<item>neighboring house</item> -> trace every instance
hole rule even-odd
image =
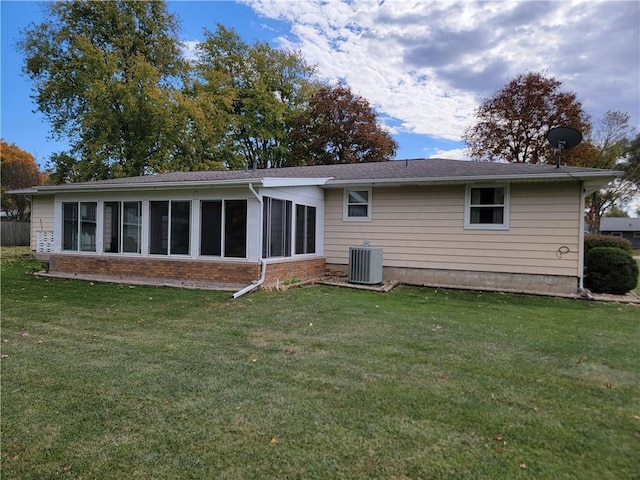
[[[38,186],[18,192],[32,196],[32,250],[48,256],[51,273],[71,276],[86,274],[128,278],[143,277],[247,286],[243,293],[263,282],[267,285],[322,276],[326,270],[347,272],[350,247],[368,245],[383,248],[383,279],[411,284],[538,293],[575,294],[582,285],[584,195],[599,189],[621,173],[616,171],[555,166],[430,159],[357,164],[297,167],[259,170],[184,172],[54,186]]]
[[[640,249],[640,218],[607,217],[602,217],[600,225],[600,233],[603,235],[607,235],[624,238],[630,241],[634,249]]]

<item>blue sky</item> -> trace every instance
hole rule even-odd
[[[226,1],[168,1],[168,9],[179,16],[182,28],[181,39],[189,49],[202,38],[203,28],[215,30],[217,22],[235,30],[247,41],[269,41],[274,47],[300,50],[309,64],[317,65],[319,77],[332,82],[345,82],[357,94],[369,100],[378,113],[380,122],[390,129],[399,144],[397,158],[445,157],[465,158],[464,146],[460,141],[463,130],[474,123],[474,112],[480,102],[500,89],[514,76],[529,71],[543,72],[561,81],[563,90],[574,91],[595,122],[608,110],[628,112],[635,127],[640,125],[640,1],[505,1],[493,2],[405,0],[243,0],[238,2]],[[1,0],[0,5],[1,33],[1,113],[0,134],[3,139],[33,154],[40,165],[44,166],[50,154],[66,149],[65,142],[54,142],[48,138],[49,128],[30,98],[31,86],[27,78],[21,75],[23,59],[14,46],[28,23],[42,21],[41,3]]]

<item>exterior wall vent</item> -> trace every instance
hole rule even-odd
[[[382,282],[383,270],[383,252],[382,248],[370,247],[350,247],[349,252],[349,259],[348,280],[350,283],[371,284],[379,284]]]
[[[36,253],[52,253],[54,250],[54,232],[44,231],[38,231],[36,241]]]

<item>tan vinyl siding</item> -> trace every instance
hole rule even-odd
[[[32,197],[31,202],[31,233],[30,246],[31,250],[36,250],[37,236],[39,231],[54,232],[54,195],[37,195]]]
[[[368,222],[343,222],[343,192],[339,189],[326,190],[325,251],[327,263],[348,264],[348,248],[369,241],[371,245],[383,247],[385,267],[403,267],[578,276],[578,248],[580,224],[580,191],[577,183],[529,184],[515,183],[510,186],[509,230],[464,230],[464,218],[465,186],[374,188],[372,194],[372,220]],[[558,252],[561,247],[568,247],[569,253],[563,254]]]

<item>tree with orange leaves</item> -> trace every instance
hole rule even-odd
[[[1,204],[2,209],[11,220],[24,220],[28,219],[30,212],[29,204],[25,195],[6,195],[4,191],[27,188],[46,182],[47,175],[40,173],[34,158],[30,153],[22,150],[14,144],[9,144],[1,139],[0,148],[1,188],[2,193]]]

